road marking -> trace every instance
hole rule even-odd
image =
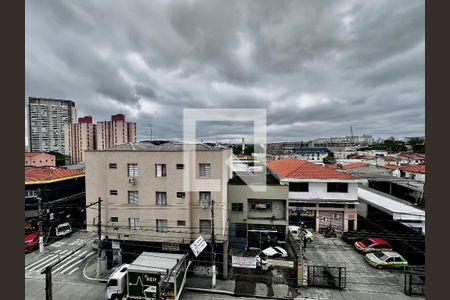
[[[60,247],[66,244],[67,243],[62,241],[58,241],[48,246],[59,247]]]
[[[47,255],[40,259],[25,267],[25,269],[27,269],[47,259],[51,256],[53,257],[55,255],[51,254],[48,254],[50,255]]]
[[[39,268],[43,269],[44,268],[55,262],[68,256],[69,254],[68,252],[67,255],[62,255],[64,256],[59,255],[53,256],[49,259],[43,263],[40,264],[30,269],[31,271],[36,270]],[[66,251],[64,251],[59,254],[61,254]],[[68,251],[70,250],[65,250]]]
[[[77,270],[80,268],[78,267],[72,270],[72,271],[67,274],[67,275],[71,275],[72,274]]]
[[[95,253],[93,252],[89,252],[91,253],[88,253],[85,257],[80,259],[80,260],[75,262],[71,265],[65,269],[60,272],[62,274],[63,274],[67,271],[71,269],[71,268],[84,261],[90,256]],[[73,272],[69,273],[68,274],[68,275],[72,273]],[[75,268],[77,269],[80,267]]]
[[[56,272],[60,270],[67,265],[72,262],[76,260],[77,259],[81,259],[81,255],[82,257],[87,251],[87,250],[79,254],[77,252],[74,257],[69,259],[68,261],[64,263],[60,266],[58,266],[55,270],[54,268],[53,272]]]

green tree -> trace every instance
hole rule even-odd
[[[329,151],[327,156],[323,158],[323,163],[326,164],[335,164],[336,162],[336,158],[335,160],[334,153],[330,151]]]

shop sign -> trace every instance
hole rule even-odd
[[[256,267],[256,257],[248,257],[232,256],[232,267],[247,268],[251,268],[255,269]]]

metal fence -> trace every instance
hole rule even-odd
[[[410,295],[408,296],[417,295],[425,295],[425,268],[422,266],[411,266],[406,268],[405,269],[405,275],[404,290],[405,294]]]
[[[307,266],[307,278],[308,286],[332,288],[344,289],[346,286],[346,267],[316,266]]]

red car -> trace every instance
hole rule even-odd
[[[388,251],[392,250],[392,246],[385,240],[380,238],[369,238],[364,240],[355,242],[354,246],[358,251],[366,253],[377,251]]]
[[[25,247],[25,252],[29,252],[33,251],[39,247],[39,233],[36,231],[32,231],[34,232],[26,232],[25,235],[24,239]]]

